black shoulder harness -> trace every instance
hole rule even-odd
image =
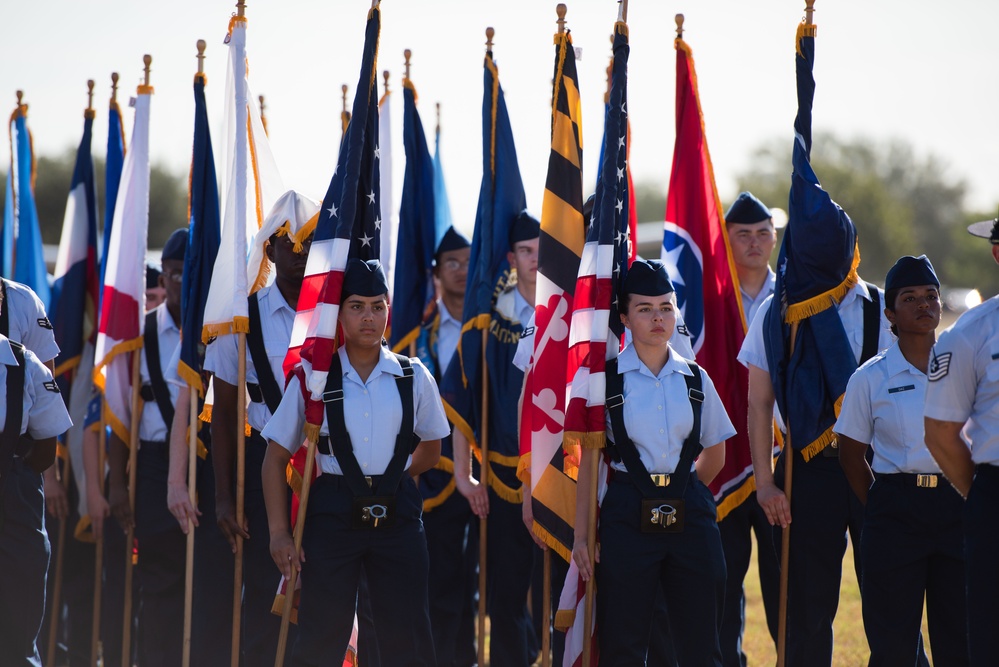
[[[146,314],[143,336],[147,364],[150,380],[148,392],[143,386],[143,400],[147,401],[151,398],[156,402],[169,433],[173,423],[174,407],[171,401],[169,389],[165,381],[160,363],[157,317],[157,313],[155,309]],[[148,395],[150,390],[152,395]]]

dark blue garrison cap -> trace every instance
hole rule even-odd
[[[531,240],[540,237],[540,222],[525,209],[516,216],[510,227],[509,236],[509,245],[512,251],[513,246],[519,242]]]
[[[725,214],[725,222],[731,224],[755,224],[772,218],[772,212],[758,199],[754,195],[747,191],[741,193]]]
[[[925,285],[940,285],[938,278],[930,261],[924,254],[918,257],[906,256],[899,258],[887,274],[885,286],[886,291],[907,287]]]
[[[435,253],[435,260],[439,258],[442,253],[467,248],[471,245],[469,240],[452,226],[450,226],[439,243]]]
[[[161,260],[176,260],[183,261],[185,258],[186,249],[188,241],[188,228],[181,228],[174,231],[168,239],[162,251]]]
[[[388,290],[387,278],[379,260],[371,260],[365,261],[355,258],[350,258],[347,264],[341,294],[341,302],[351,295],[366,297],[373,297],[387,294]]]
[[[673,292],[674,288],[668,277],[665,266],[660,260],[652,260],[636,259],[628,270],[622,292],[626,294],[634,294],[648,296],[657,296]]]

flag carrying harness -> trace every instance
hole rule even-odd
[[[144,402],[155,401],[169,433],[173,423],[174,409],[160,363],[159,342],[157,319],[157,311],[153,310],[146,314],[143,337],[146,354],[147,367],[149,374],[149,382],[141,386],[141,396]]]
[[[282,391],[273,373],[264,344],[262,334],[262,326],[258,299],[259,291],[248,297],[249,330],[246,336],[247,344],[256,373],[258,382],[254,383],[247,382],[246,385],[251,401],[255,403],[265,403],[272,414],[276,412],[282,398]]]
[[[17,365],[7,366],[6,395],[6,412],[4,428],[0,435],[0,478],[5,477],[12,469],[15,456],[24,458],[30,451],[33,441],[30,437],[21,435],[20,428],[23,418],[23,400],[25,373],[24,347],[13,341],[9,341]],[[7,324],[6,308],[2,316],[3,326]],[[2,507],[0,508],[0,523],[3,519]]]
[[[688,482],[690,467],[703,448],[700,443],[702,406],[705,396],[702,390],[700,368],[695,362],[686,361],[693,375],[684,377],[693,417],[693,426],[683,444],[678,464],[674,472],[666,477],[662,486],[657,486],[641,459],[637,448],[628,434],[624,418],[624,378],[618,371],[618,358],[607,361],[605,370],[607,392],[606,407],[610,415],[614,444],[606,446],[612,458],[622,462],[627,470],[628,480],[638,488],[643,496],[640,523],[643,532],[681,532],[683,528],[684,493]],[[677,490],[677,498],[663,498],[664,486]]]

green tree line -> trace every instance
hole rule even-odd
[[[35,197],[43,243],[57,245],[60,240],[68,195],[72,179],[77,149],[73,147],[56,156],[37,156],[36,163]],[[169,236],[176,228],[187,225],[188,192],[187,179],[171,171],[161,164],[152,164],[150,170],[150,190],[148,247],[161,248]],[[103,158],[96,158],[95,163],[99,218],[99,234],[103,224],[105,207],[105,164]],[[0,204],[5,197],[5,190],[0,188]],[[6,173],[0,171],[0,178],[6,180]]]
[[[845,139],[828,134],[820,134],[814,139],[811,163],[823,187],[850,216],[858,230],[861,259],[859,272],[865,279],[882,285],[887,271],[899,256],[926,254],[934,264],[944,287],[977,288],[985,299],[999,293],[999,272],[990,256],[987,241],[970,236],[965,229],[972,222],[995,217],[996,211],[970,211],[965,206],[967,182],[949,170],[945,162],[934,155],[919,155],[908,142],[898,139],[874,141],[863,138]],[[738,189],[751,191],[769,206],[787,209],[791,170],[791,140],[782,138],[764,142],[752,151],[748,167],[737,174]],[[665,210],[666,191],[659,185],[636,184],[636,203],[641,221],[661,219]],[[726,209],[737,193],[722,193],[722,206]]]

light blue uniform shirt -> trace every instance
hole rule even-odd
[[[58,436],[67,431],[72,424],[61,394],[56,388],[51,374],[30,349],[25,349],[25,372],[22,419],[19,434],[27,434],[37,440]],[[10,345],[10,339],[0,334],[0,386],[6,391],[8,367],[18,366]],[[6,399],[1,399],[0,404],[0,429],[6,429]]]
[[[633,346],[628,345],[618,357],[618,370],[623,376],[625,426],[640,455],[642,462],[650,473],[673,473],[678,465],[683,444],[693,427],[693,414],[684,376],[692,376],[688,363],[670,348],[669,359],[658,375],[654,375],[639,358]],[[700,443],[705,449],[719,444],[737,434],[710,377],[700,368],[704,398],[702,406]],[[607,435],[613,441],[609,412],[607,418]],[[622,462],[614,462],[611,467],[622,471],[626,470]]]
[[[950,328],[940,335],[931,355],[924,415],[941,421],[966,422],[962,432],[965,441],[969,442],[974,463],[999,465],[999,295],[968,311]]]
[[[9,340],[20,343],[35,354],[36,358],[44,363],[55,359],[60,351],[55,339],[53,326],[48,320],[44,306],[37,295],[27,286],[17,282],[5,279],[7,303],[0,304],[1,308],[9,313]]]
[[[746,291],[740,288],[742,307],[746,318],[747,326],[751,324],[757,312],[767,298],[774,293],[776,275],[768,266],[768,275],[760,291],[755,298],[751,297]]]
[[[437,305],[440,320],[437,335],[437,359],[440,375],[443,376],[457,348],[462,328],[462,323],[451,315],[444,304],[443,300],[438,300]]]
[[[271,368],[279,387],[284,388],[283,363],[289,347],[296,311],[289,306],[274,283],[261,289],[257,292],[261,319],[262,338]],[[226,383],[236,386],[238,378],[238,336],[228,335],[219,338],[207,346],[205,357],[204,368]],[[272,415],[265,403],[247,402],[247,420],[251,427],[261,431]],[[247,344],[246,357],[246,382],[258,385],[259,381]]]
[[[870,360],[858,369],[849,380],[840,414],[834,428],[835,433],[872,446],[874,455],[871,467],[876,474],[911,473],[939,473],[940,469],[925,445],[922,414],[928,377],[908,362],[896,344]]]
[[[859,281],[844,297],[838,305],[837,310],[842,322],[855,357],[859,363],[863,348],[864,331],[863,318],[864,301],[871,301],[869,290],[863,281]],[[769,364],[766,356],[764,342],[764,319],[775,296],[771,295],[760,306],[751,322],[743,344],[737,359],[745,366],[753,366],[769,372]],[[890,323],[883,314],[884,302],[883,292],[879,290],[881,306],[881,326],[879,330],[878,352],[883,351],[893,344],[895,338],[890,329]]]
[[[169,381],[171,359],[174,364],[174,374],[176,374],[176,364],[179,359],[180,331],[170,315],[164,302],[155,309],[158,336],[160,368],[169,391],[171,404],[176,406],[179,386]],[[140,440],[166,442],[168,430],[171,425],[165,423],[157,402],[155,400],[144,404],[139,429]],[[146,385],[150,380],[147,359],[147,350],[143,348],[141,356],[141,383]]]
[[[381,358],[365,382],[350,364],[345,350],[342,346],[338,352],[343,371],[344,415],[354,454],[364,476],[384,474],[392,457],[402,421],[402,406],[396,379],[404,374],[397,358],[385,347],[381,347]],[[413,370],[414,432],[423,441],[438,440],[450,434],[450,426],[445,415],[436,384],[426,367],[417,359],[412,359]],[[263,430],[261,435],[267,440],[273,440],[293,454],[304,444],[305,402],[299,380],[296,376],[290,381],[279,408]],[[317,453],[317,462],[321,473],[339,475],[343,472],[335,456]],[[320,435],[329,435],[325,413]],[[407,470],[411,462],[410,456],[406,463]]]

